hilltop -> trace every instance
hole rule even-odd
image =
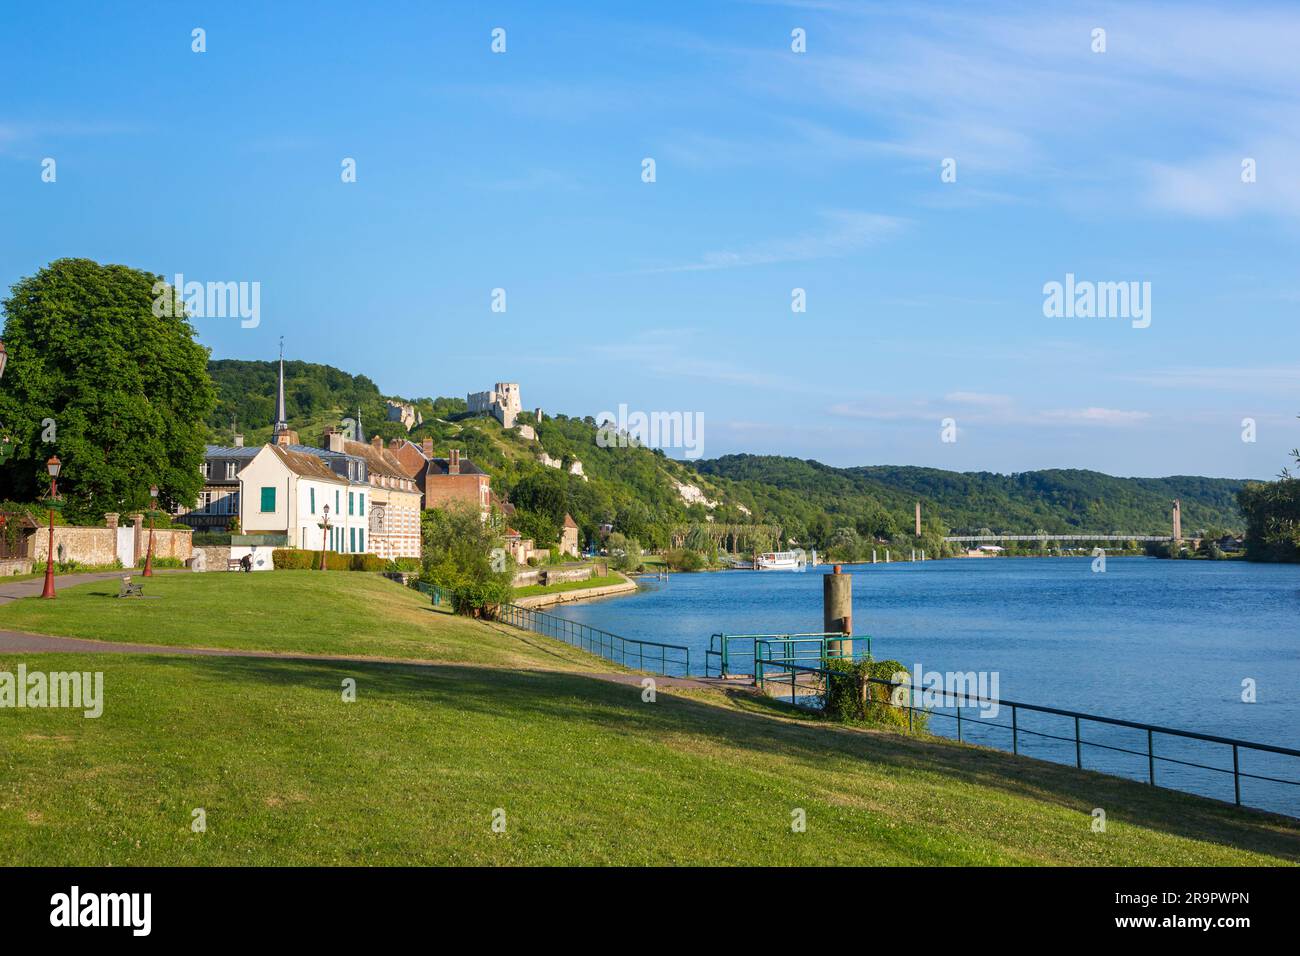
[[[388,396],[371,379],[324,365],[286,361],[286,398],[289,421],[307,443],[318,443],[324,427],[359,413],[366,436],[431,438],[440,451],[454,444],[493,476],[494,484],[520,511],[514,523],[527,535],[549,541],[567,511],[576,519],[585,542],[606,522],[648,547],[667,547],[691,525],[779,525],[787,538],[825,550],[840,531],[887,540],[911,535],[914,501],[922,501],[925,538],[938,554],[937,538],[951,530],[1017,533],[1081,531],[1168,534],[1172,498],[1182,499],[1184,530],[1239,529],[1244,523],[1234,497],[1245,481],[1202,477],[1122,478],[1084,470],[1045,470],[1006,475],[905,466],[832,467],[816,461],[769,455],[732,455],[686,464],[648,447],[600,448],[595,418],[548,415],[538,424],[527,411],[518,420],[536,431],[531,439],[490,417],[469,414],[464,398]],[[219,360],[208,363],[219,397],[208,424],[212,441],[229,442],[233,418],[249,443],[269,441],[277,363]],[[387,398],[412,404],[424,420],[409,432],[400,423],[387,421]],[[569,473],[575,462],[581,462],[581,474]],[[764,541],[761,531],[750,544]]]

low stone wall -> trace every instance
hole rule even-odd
[[[55,560],[74,561],[84,565],[102,566],[113,564],[117,559],[117,529],[113,527],[76,527],[55,525],[54,530],[54,548]],[[175,558],[186,562],[192,555],[192,530],[156,529],[154,533],[154,558]],[[31,539],[31,558],[36,565],[46,562],[49,551],[49,529],[37,529]],[[149,528],[137,525],[135,529],[135,564],[140,567],[143,563],[148,545]]]
[[[190,564],[191,570],[198,572],[211,571],[226,571],[231,551],[230,546],[194,546]]]
[[[539,569],[534,568],[532,569],[520,569],[516,572],[512,582],[512,587],[524,587],[538,584],[540,579],[540,573]]]
[[[33,563],[30,559],[22,558],[16,558],[14,559],[6,559],[0,560],[0,577],[10,576],[24,574],[28,574],[32,572]]]
[[[54,530],[54,552],[55,560],[75,561],[81,564],[100,566],[113,564],[117,559],[115,529],[91,527],[72,527],[55,525]],[[38,529],[32,539],[32,556],[34,563],[43,564],[47,561],[49,550],[49,533],[47,529]]]
[[[542,570],[543,584],[550,585],[574,581],[589,580],[592,575],[592,570],[589,566],[579,568],[550,568]]]
[[[564,603],[618,595],[638,591],[638,586],[634,581],[626,580],[619,584],[517,598],[513,603],[520,607],[536,609]]]

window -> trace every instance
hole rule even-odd
[[[227,499],[229,503],[229,514],[239,514],[239,499],[240,493],[236,491],[230,494]]]
[[[276,508],[276,487],[262,487],[261,491],[260,512],[265,513],[275,512]]]
[[[358,529],[358,551],[364,552],[365,548],[364,539],[364,529]]]
[[[358,513],[361,517],[365,515],[365,497],[364,493],[359,493],[358,497],[359,499],[359,508]]]
[[[349,492],[349,505],[348,514],[353,516],[354,512],[354,493]]]
[[[310,505],[310,514],[316,514],[315,493],[315,488],[309,489]]]
[[[336,516],[341,514],[340,507],[340,493],[336,488],[335,512]]]
[[[210,462],[204,461],[201,465],[201,474],[203,478],[207,479],[210,477],[211,467]]]
[[[212,492],[205,491],[200,493],[198,500],[198,510],[201,512],[207,512],[210,508],[212,500]]]
[[[226,479],[233,479],[236,477],[237,467],[236,462],[230,461],[226,463],[225,475]]]
[[[356,528],[349,528],[349,551],[356,551]]]

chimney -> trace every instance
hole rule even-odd
[[[451,449],[449,453],[448,472],[449,475],[460,475],[460,451],[457,449]]]
[[[426,459],[433,459],[433,439],[430,437],[424,437],[422,444],[422,450],[423,454]]]
[[[244,436],[241,434],[235,434],[233,437],[233,447],[244,447]]]
[[[324,434],[327,449],[332,452],[344,453],[344,446],[345,436],[331,426],[325,429]]]

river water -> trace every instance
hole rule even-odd
[[[1104,572],[1094,572],[1092,558],[997,558],[844,566],[853,579],[854,633],[871,636],[874,657],[900,661],[909,672],[985,672],[999,698],[1300,749],[1300,566],[1109,557]],[[711,634],[819,632],[822,628],[822,567],[805,573],[738,571],[673,575],[667,583],[648,582],[636,595],[557,607],[551,613],[629,637],[689,646],[693,672],[702,672]],[[1150,772],[1145,731],[1085,722],[1081,729],[1083,766],[1146,780]],[[1073,718],[1022,711],[1017,714],[1020,753],[1075,763]],[[1156,781],[1229,800],[1234,797],[1232,775],[1158,760]],[[1160,756],[1232,769],[1232,747],[1157,735],[1153,745]],[[1242,778],[1242,802],[1300,814],[1300,787]],[[1238,766],[1245,772],[1300,781],[1300,759],[1240,749]],[[970,721],[979,715],[964,707],[963,739],[1010,748],[1010,708],[1002,707],[989,728]],[[933,732],[955,736],[954,708],[938,708],[928,724]],[[1255,702],[1242,701],[1247,682],[1253,682]],[[1037,737],[1028,730],[1069,739]]]

